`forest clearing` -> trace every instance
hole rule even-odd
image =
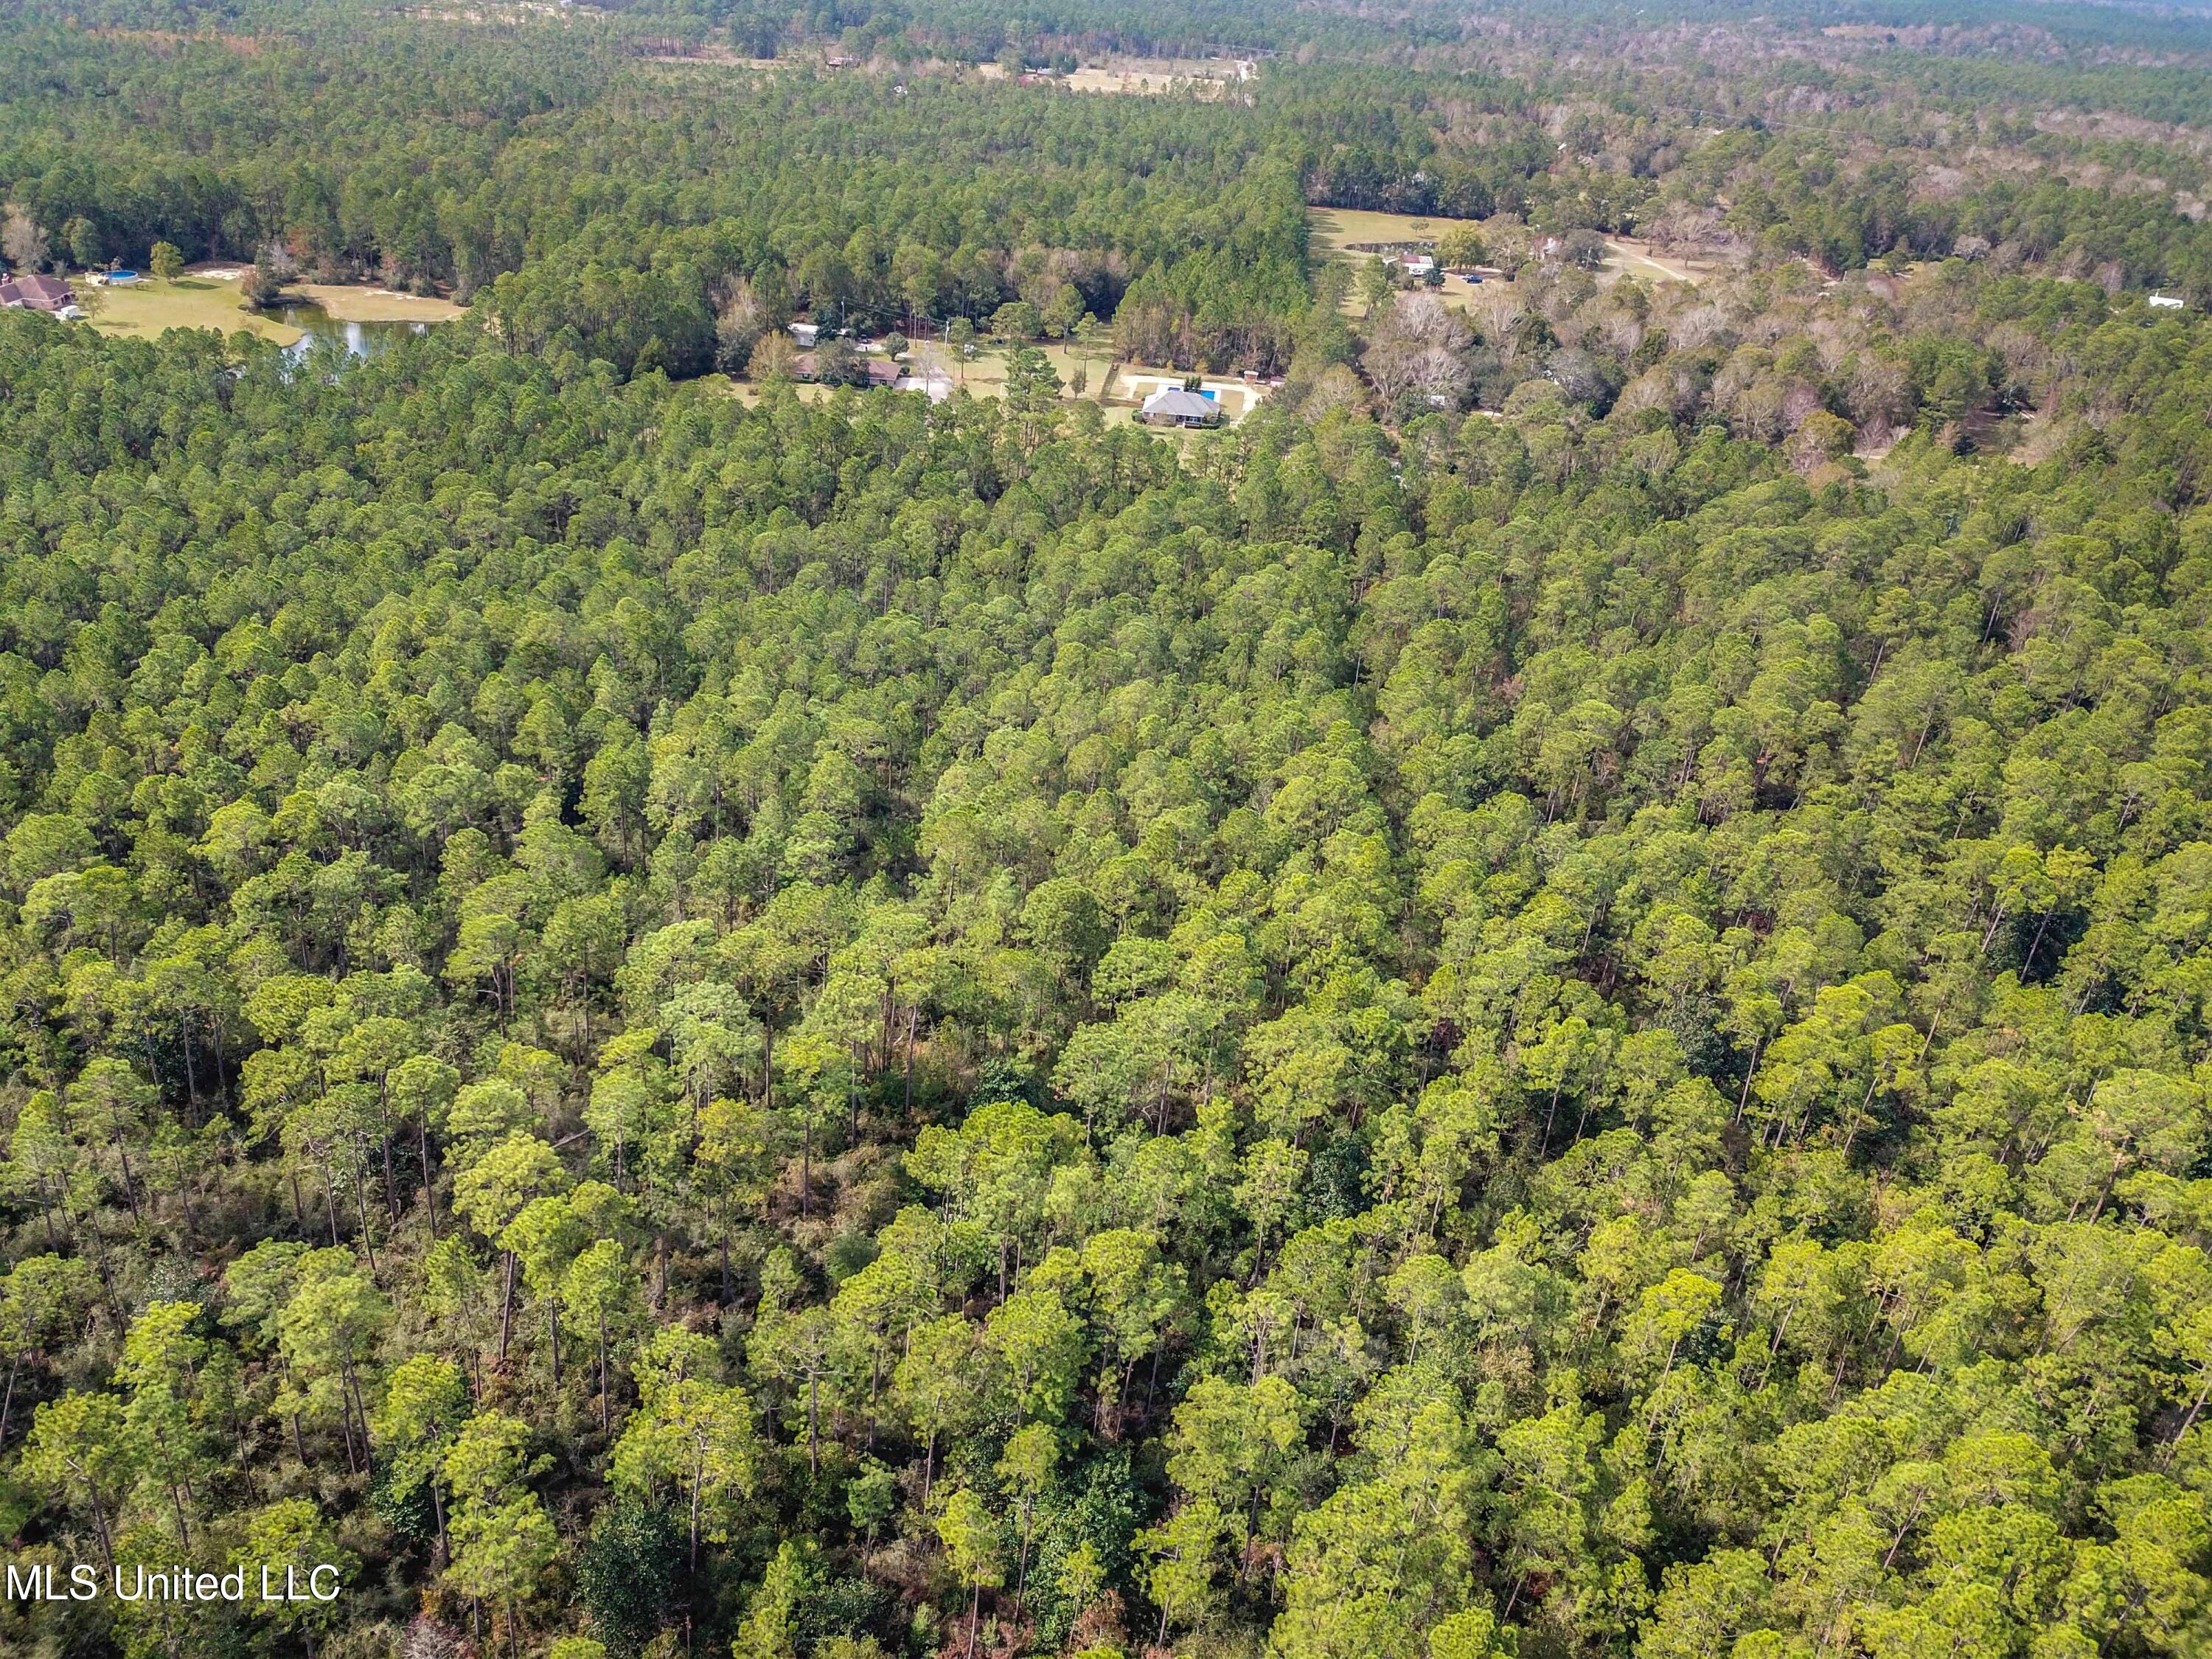
[[[1156,59],[1117,58],[1083,64],[1063,78],[1073,90],[1089,93],[1155,95],[1180,90],[1201,98],[1218,97],[1251,79],[1257,69],[1250,61],[1230,58]]]
[[[237,264],[217,262],[210,267],[188,269],[170,283],[143,274],[136,283],[100,288],[92,316],[94,326],[106,332],[152,338],[169,328],[209,329],[225,334],[241,330],[280,345],[289,345],[302,337],[302,331],[264,315],[243,310],[240,304],[243,271]]]
[[[93,325],[104,331],[149,338],[169,328],[210,329],[226,335],[240,330],[284,347],[301,340],[307,331],[285,321],[274,309],[250,310],[240,306],[246,270],[235,262],[214,261],[187,268],[172,283],[143,274],[136,282],[99,289]],[[463,309],[448,300],[398,293],[369,285],[301,283],[289,285],[285,293],[309,301],[334,321],[361,323],[435,323],[461,316]]]
[[[1322,258],[1359,264],[1368,254],[1353,251],[1354,245],[1432,242],[1456,224],[1481,232],[1492,222],[1331,208],[1310,208],[1315,251]],[[1696,284],[1710,278],[1723,267],[1711,257],[1686,255],[1656,249],[1650,243],[1622,234],[1603,237],[1604,261],[1599,270],[1601,280],[1618,281],[1622,276]],[[1468,283],[1448,273],[1443,289],[1447,300],[1464,308]],[[1489,266],[1489,276],[1502,274]]]

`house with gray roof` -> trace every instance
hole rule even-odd
[[[1222,419],[1222,410],[1217,401],[1182,387],[1168,387],[1158,392],[1144,402],[1138,417],[1147,424],[1200,428],[1216,424]]]

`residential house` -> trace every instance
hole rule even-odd
[[[1200,428],[1218,424],[1223,414],[1217,400],[1181,387],[1167,387],[1157,392],[1144,402],[1138,418],[1149,425]]]
[[[2148,303],[2151,307],[2178,309],[2185,308],[2185,301],[2182,297],[2152,293],[2148,298]]]
[[[21,307],[52,313],[75,311],[74,297],[69,284],[60,278],[33,275],[0,280],[0,307]]]

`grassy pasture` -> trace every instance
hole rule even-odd
[[[1443,216],[1424,217],[1358,210],[1310,208],[1313,254],[1320,260],[1341,258],[1357,262],[1368,256],[1350,252],[1351,244],[1436,241],[1451,226],[1466,222]],[[1656,252],[1649,243],[1632,238],[1607,238],[1607,258],[1598,275],[1601,283],[1632,275],[1645,281],[1679,281],[1694,284],[1711,276],[1718,269],[1714,262]],[[1464,281],[1452,277],[1442,291],[1445,301],[1466,310],[1472,289]],[[1346,312],[1357,313],[1357,301],[1347,300]]]
[[[210,329],[226,336],[243,331],[287,346],[302,337],[302,331],[262,313],[240,309],[240,278],[189,271],[167,283],[144,275],[135,283],[89,289],[82,277],[72,283],[79,295],[96,294],[94,325],[104,332],[151,338],[171,328]]]

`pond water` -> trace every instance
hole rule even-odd
[[[313,302],[288,298],[264,313],[273,319],[304,331],[302,339],[285,349],[295,356],[303,356],[317,340],[336,343],[355,357],[375,356],[401,339],[426,331],[432,325],[424,321],[397,320],[361,322],[337,319]]]

